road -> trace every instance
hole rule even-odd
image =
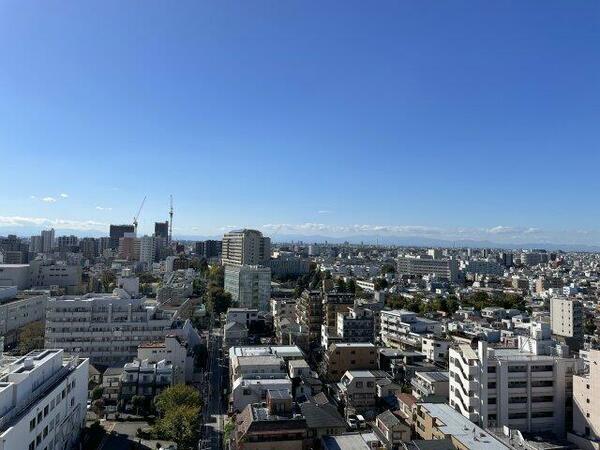
[[[223,377],[223,368],[219,359],[221,355],[222,343],[222,338],[221,329],[217,327],[212,326],[208,338],[208,382],[205,388],[205,404],[203,412],[203,416],[205,419],[205,424],[203,428],[203,437],[199,445],[199,449],[204,450],[221,450],[222,446],[223,430],[226,415],[225,404],[223,397],[224,382]]]

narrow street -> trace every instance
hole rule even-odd
[[[205,450],[212,449],[220,450],[222,448],[223,430],[226,413],[223,398],[223,368],[220,360],[222,344],[222,337],[220,328],[216,327],[211,327],[210,333],[208,339],[208,352],[209,358],[207,370],[208,375],[208,379],[204,389],[205,401],[203,412],[204,422],[202,438],[199,444],[199,449]]]

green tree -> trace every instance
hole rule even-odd
[[[103,417],[105,412],[105,404],[103,399],[98,399],[93,402],[92,401],[91,409],[99,418]]]
[[[381,268],[381,274],[384,275],[388,273],[396,274],[396,269],[394,265],[390,263],[384,263]]]
[[[136,395],[131,398],[131,403],[133,407],[134,407],[136,411],[136,415],[140,415],[140,409],[145,409],[146,403],[146,399],[144,396]]]
[[[44,323],[40,321],[33,322],[24,326],[19,333],[17,350],[19,354],[23,355],[37,349],[42,349],[44,346],[44,338],[45,330]]]
[[[336,291],[342,293],[347,292],[347,287],[345,282],[343,278],[342,279],[341,277],[336,280]]]
[[[157,409],[160,414],[163,415],[171,409],[175,408],[177,406],[186,406],[196,408],[200,408],[202,405],[202,401],[200,393],[198,390],[190,386],[183,384],[178,384],[166,389],[154,398],[154,402]]]
[[[230,293],[226,292],[220,287],[213,286],[209,288],[206,297],[206,301],[205,301],[207,310],[212,314],[220,314],[226,312],[228,308],[232,305],[232,298]]]
[[[374,281],[375,290],[378,291],[384,289],[388,287],[388,283],[386,279],[384,278],[376,278]]]
[[[109,270],[105,270],[101,273],[100,277],[100,281],[104,292],[110,292],[111,287],[115,285],[116,281],[116,277],[114,273]]]
[[[103,388],[100,386],[96,386],[92,391],[91,397],[92,401],[102,398],[103,394]]]
[[[201,423],[199,413],[199,408],[185,405],[178,405],[168,410],[155,424],[155,433],[175,442],[177,446],[178,450],[190,450],[196,447],[199,439],[199,434]]]

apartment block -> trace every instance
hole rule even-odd
[[[573,372],[580,367],[581,360],[561,356],[563,349],[550,339],[550,330],[538,324],[532,327],[531,337],[519,336],[518,348],[491,348],[486,341],[479,341],[477,350],[466,344],[460,344],[450,349],[449,361],[450,365],[450,405],[470,420],[484,427],[507,427],[526,432],[552,432],[563,436],[571,409],[569,405],[572,394]]]
[[[114,294],[87,294],[83,296],[67,296],[50,298],[47,302],[45,348],[62,348],[67,352],[88,357],[93,364],[110,366],[129,362],[136,356],[139,344],[163,339],[169,332],[172,322],[172,313],[147,304],[145,298],[132,298],[122,289]]]
[[[583,346],[584,332],[583,326],[584,318],[584,313],[581,301],[563,297],[553,297],[550,301],[550,310],[551,328],[554,335],[562,340],[573,350],[578,350]]]
[[[35,351],[14,361],[0,361],[1,372],[0,379],[0,450],[35,449],[46,449],[50,450],[69,449],[75,446],[85,425],[89,361],[75,356],[67,357],[61,349],[49,349],[41,351]]]
[[[268,311],[271,292],[271,272],[269,267],[245,265],[225,265],[224,290],[230,293],[233,301],[238,303],[240,307],[247,308],[256,308],[262,311]]]
[[[256,265],[269,266],[271,251],[270,238],[264,237],[260,231],[247,229],[230,231],[224,235],[222,243],[222,263],[225,265]]]

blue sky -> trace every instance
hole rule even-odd
[[[599,242],[600,234],[598,204],[600,151],[600,3],[589,1],[343,1],[179,1],[25,2],[8,0],[0,3],[0,234],[46,226],[89,232],[107,229],[107,223],[130,222],[145,194],[148,198],[140,220],[141,232],[149,232],[154,221],[167,218],[169,194],[174,194],[176,235],[215,235],[232,226],[254,226],[271,233],[339,236],[365,234],[430,236],[505,241]]]

